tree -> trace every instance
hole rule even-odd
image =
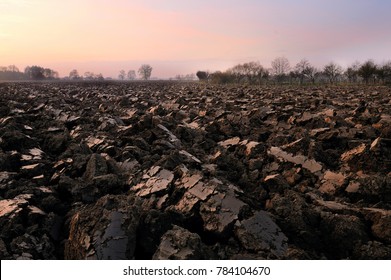
[[[146,80],[148,80],[151,76],[152,71],[152,67],[148,64],[143,64],[143,66],[142,64],[138,70],[139,76],[140,74],[141,79]]]
[[[289,79],[289,83],[292,84],[296,82],[298,80],[300,80],[300,76],[298,72],[296,70],[294,71],[290,71],[288,75]]]
[[[312,66],[309,66],[304,69],[304,75],[310,79],[310,80],[313,84],[315,83],[315,79],[319,73],[319,72],[316,68]]]
[[[82,78],[80,77],[78,71],[75,69],[73,69],[69,74],[69,79],[74,80],[78,80]]]
[[[362,64],[358,71],[359,76],[361,76],[365,82],[366,83],[368,84],[371,78],[372,79],[373,79],[377,71],[377,67],[373,61],[371,60],[369,60]]]
[[[101,74],[103,73],[98,73],[100,74],[95,75],[96,80],[101,81],[105,80],[104,79],[103,75]]]
[[[169,79],[172,80],[187,81],[191,81],[195,80],[195,75],[193,72],[192,74],[189,74],[183,75],[178,74],[174,77]]]
[[[8,71],[13,72],[19,72],[19,69],[14,65],[9,65],[8,67]]]
[[[391,61],[389,61],[385,63],[380,67],[378,67],[377,74],[380,80],[384,83],[390,83],[391,81]]]
[[[120,70],[118,77],[120,80],[124,80],[126,76],[126,74],[125,70]]]
[[[288,59],[284,57],[279,57],[275,59],[274,59],[271,63],[273,74],[278,76],[279,75],[283,75],[287,74],[290,69],[290,65]]]
[[[278,81],[282,81],[282,80],[287,73],[288,73],[290,69],[290,65],[288,59],[284,57],[276,57],[271,63],[272,69],[272,73],[276,76]]]
[[[87,72],[84,73],[84,78],[87,80],[94,80],[95,76],[96,75],[92,72],[87,71]]]
[[[227,72],[231,75],[232,75],[236,83],[241,83],[245,78],[246,80],[246,67],[242,64],[238,64],[227,70]]]
[[[325,65],[323,71],[325,75],[326,75],[330,82],[330,83],[334,83],[336,82],[338,77],[342,74],[342,70],[341,66],[338,65],[333,62],[328,63],[330,64]]]
[[[354,83],[356,83],[358,80],[358,76],[360,66],[361,67],[359,62],[357,61],[350,66],[346,69],[345,74],[349,82]]]
[[[245,74],[249,83],[255,83],[256,81],[261,82],[261,81],[265,75],[266,70],[264,68],[259,62],[247,62],[249,63],[244,63],[243,66]]]
[[[226,72],[216,71],[210,75],[210,80],[211,78],[212,83],[223,84],[233,83],[234,81],[234,76],[230,73],[227,70]]]
[[[43,71],[43,76],[44,74],[45,79],[55,79],[59,77],[58,72],[55,71],[49,68],[45,68]]]
[[[295,71],[299,79],[301,85],[302,84],[303,84],[305,78],[309,76],[308,75],[310,71],[311,66],[307,59],[303,59],[295,65]]]
[[[39,66],[27,66],[25,69],[25,74],[28,79],[39,80],[43,79],[45,78],[44,73],[44,68]]]
[[[207,80],[209,76],[209,73],[206,71],[197,71],[196,75],[199,80]]]
[[[233,81],[232,82],[238,83],[247,82],[251,84],[258,82],[261,83],[262,79],[265,77],[266,71],[263,67],[259,62],[255,62],[251,61],[253,62],[249,62],[242,64],[238,64],[227,70],[226,73]]]
[[[135,80],[136,78],[136,72],[133,70],[129,70],[127,74],[127,79],[130,80]]]
[[[36,80],[49,79],[58,78],[58,72],[55,71],[49,68],[42,68],[44,67],[33,65],[35,66],[27,66],[24,71],[24,74],[25,78],[30,79]]]
[[[5,66],[0,66],[0,80],[21,80],[25,79],[25,77],[24,73],[20,72],[18,68],[14,65],[11,65],[7,67]]]
[[[30,66],[26,66],[24,70],[25,77],[28,79],[31,79],[31,68]]]
[[[189,74],[186,74],[185,79],[185,80],[194,81],[195,79],[195,74],[193,73]]]

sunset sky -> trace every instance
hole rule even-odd
[[[77,69],[81,75],[86,71],[101,73],[105,76],[117,77],[119,70],[137,70],[142,63],[149,63],[153,68],[152,76],[166,78],[181,74],[194,73],[198,70],[225,70],[235,64],[250,61],[258,61],[266,67],[270,67],[270,63],[275,57],[287,56],[292,66],[304,57],[319,68],[331,60],[345,67],[357,60],[362,62],[373,58],[378,64],[391,59],[391,1],[385,0],[246,0],[160,0],[0,0],[0,66],[17,65],[21,71],[28,65],[38,65],[58,70],[61,76],[67,76],[72,69]]]

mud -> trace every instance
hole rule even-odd
[[[0,89],[0,259],[391,259],[391,88],[376,86],[270,87],[220,86],[197,83],[160,82],[112,83],[1,83]]]

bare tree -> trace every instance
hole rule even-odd
[[[75,69],[73,69],[69,74],[69,79],[73,80],[77,80],[81,78],[79,75],[78,71]]]
[[[169,79],[171,80],[188,81],[192,81],[195,80],[195,74],[193,73],[191,74],[182,75],[178,74],[174,76],[176,77],[172,78]]]
[[[44,69],[43,67],[34,65],[35,66],[27,66],[25,69],[25,74],[28,79],[39,80],[41,80],[45,78],[44,73]]]
[[[358,76],[359,70],[361,66],[359,62],[357,61],[350,66],[346,69],[345,74],[349,82],[356,83],[358,80]]]
[[[120,70],[118,77],[118,79],[123,80],[125,79],[126,75],[126,74],[125,70]]]
[[[300,84],[303,84],[305,78],[308,76],[309,68],[311,68],[311,64],[309,63],[307,59],[302,59],[297,63],[295,67],[295,71],[297,75],[299,78]]]
[[[387,61],[389,62],[382,63],[384,64],[378,67],[377,74],[380,80],[384,83],[390,83],[391,81],[391,61]]]
[[[342,67],[333,62],[328,63],[330,64],[325,65],[323,70],[324,74],[328,77],[330,83],[335,83],[340,75],[342,74]]]
[[[372,61],[374,60],[369,60],[362,64],[358,71],[359,76],[361,76],[365,82],[367,85],[372,78],[373,80],[377,72],[377,65]]]
[[[87,80],[94,80],[95,76],[96,75],[92,72],[87,71],[87,72],[84,73],[84,78]]]
[[[142,64],[138,70],[139,76],[140,74],[141,79],[146,80],[148,80],[151,76],[152,71],[152,67],[148,64],[143,64],[143,66]]]
[[[226,84],[233,83],[235,79],[234,78],[232,74],[227,71],[225,72],[217,71],[211,74],[209,79],[210,79],[212,83],[222,84]]]
[[[271,62],[273,74],[276,75],[282,75],[287,74],[290,69],[290,65],[288,59],[284,57],[278,57]]]
[[[245,79],[246,73],[246,67],[242,64],[238,64],[227,70],[227,74],[228,73],[233,76],[234,79],[236,83],[238,83],[242,82],[243,79]]]
[[[8,71],[13,72],[19,72],[18,66],[17,68],[15,65],[9,65],[8,67]]]
[[[258,62],[251,61],[253,62],[249,62],[242,64],[238,64],[234,66],[226,71],[226,74],[231,76],[234,81],[234,82],[238,83],[243,82],[247,82],[251,84],[258,82],[259,83],[268,76],[268,73],[266,69]]]
[[[282,80],[287,73],[289,72],[290,68],[290,64],[287,58],[283,57],[276,57],[271,63],[272,69],[272,73],[277,77],[278,81],[282,81]]]
[[[247,62],[249,63],[244,63],[243,65],[245,76],[246,76],[249,83],[255,83],[257,79],[260,82],[263,77],[265,73],[265,70],[262,65],[258,62]]]
[[[98,73],[100,74],[96,74],[95,77],[97,80],[102,81],[104,80],[104,78],[102,74],[103,73]]]
[[[136,78],[136,72],[133,70],[129,70],[127,74],[127,79],[130,80],[135,80]]]
[[[195,74],[193,73],[189,74],[186,74],[185,79],[185,80],[194,81],[196,78]]]
[[[31,79],[31,68],[30,66],[26,66],[24,70],[25,77],[28,79]]]
[[[44,74],[45,79],[57,79],[59,76],[58,72],[53,70],[49,68],[45,68],[43,71],[43,76]]]
[[[11,65],[7,67],[5,66],[0,66],[0,80],[22,80],[26,78],[26,76],[24,73],[20,72],[18,68],[14,65]]]
[[[315,83],[315,79],[319,73],[318,69],[312,66],[311,66],[304,68],[304,74],[313,84]]]

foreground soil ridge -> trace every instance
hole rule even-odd
[[[0,259],[319,259],[391,259],[391,88],[382,86],[252,87],[211,85],[199,83],[161,82],[135,82],[127,83],[0,83]]]

